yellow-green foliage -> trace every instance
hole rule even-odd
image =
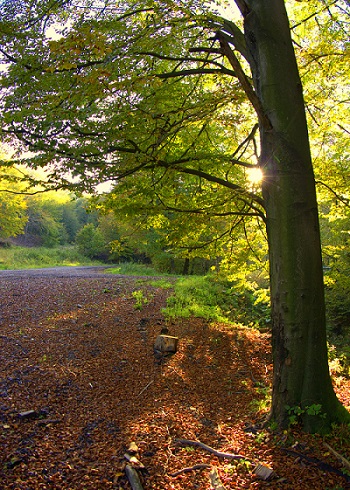
[[[208,320],[228,323],[232,322],[244,324],[257,327],[266,326],[269,322],[269,308],[268,297],[264,302],[252,287],[248,288],[248,283],[243,290],[237,281],[236,283],[221,279],[214,275],[208,275],[206,276],[189,276],[179,278],[175,284],[174,289],[174,294],[168,299],[165,314],[170,317],[188,317],[192,316],[204,318]]]
[[[26,203],[23,195],[14,193],[15,192],[21,192],[21,186],[15,182],[16,176],[16,170],[8,167],[1,167],[1,153],[0,156],[0,238],[6,238],[23,233],[24,228],[27,221],[26,208]]]

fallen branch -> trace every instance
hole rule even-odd
[[[344,467],[350,470],[350,462],[344,457],[331,447],[331,446],[324,442],[324,446],[331,452],[340,460]]]
[[[133,465],[133,467],[141,470],[145,469],[145,467],[138,458],[134,455],[128,454],[130,453],[126,453],[125,452],[124,457],[127,461]]]
[[[255,465],[253,472],[257,477],[265,481],[269,479],[275,475],[274,471],[266,466],[261,464],[258,464],[249,458],[239,454],[235,454],[222,452],[216,450],[205,444],[198,441],[183,439],[178,439],[175,441],[178,445],[185,446],[196,446],[201,448],[211,453],[220,458],[234,460],[244,460],[249,462]],[[199,464],[195,466],[200,466]],[[220,487],[217,488],[220,490]]]
[[[252,463],[254,463],[255,462],[246,457],[242,455],[238,454],[227,453],[218,451],[205,444],[198,441],[183,439],[178,439],[174,442],[182,446],[196,446],[201,448],[211,453],[220,458],[234,460],[238,460],[243,459]]]
[[[326,463],[318,459],[319,458],[309,457],[296,451],[285,448],[281,448],[281,450],[295,457],[295,456],[301,459],[306,461],[311,464],[313,464],[319,468],[323,471],[325,471],[336,474],[343,477],[346,481],[350,482],[350,476],[349,476],[345,474],[341,471]]]
[[[169,476],[173,477],[177,477],[179,475],[183,473],[191,472],[196,470],[207,469],[211,467],[211,465],[207,464],[196,464],[195,466],[183,468],[169,475]]]
[[[143,490],[143,486],[142,485],[138,474],[136,470],[130,465],[126,465],[125,470],[125,472],[131,486],[132,490]]]

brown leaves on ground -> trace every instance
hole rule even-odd
[[[261,488],[286,489],[348,489],[346,479],[315,462],[313,457],[341,471],[341,462],[323,446],[321,438],[292,432],[276,433],[255,427],[265,415],[272,370],[269,335],[240,327],[215,325],[196,319],[166,323],[161,312],[169,292],[152,286],[144,279],[91,274],[91,277],[44,277],[0,278],[1,301],[0,332],[1,349],[0,408],[0,428],[1,448],[0,487],[8,489],[130,489],[124,470],[125,466],[124,453],[133,440],[139,448],[138,458],[145,467],[139,471],[144,489],[210,489],[210,467],[216,467],[221,481],[227,489]],[[200,448],[175,444],[177,439],[188,439],[200,441],[219,451],[239,454],[274,470],[274,479],[262,482],[252,471],[252,465],[244,460],[231,461],[222,459]],[[161,363],[153,356],[154,340],[164,326],[180,339],[178,352]],[[339,430],[337,439],[328,439],[328,443],[346,458],[350,457],[346,439]],[[134,291],[142,290],[149,301],[139,310],[135,309]],[[349,382],[343,379],[343,384],[337,388],[340,398],[349,405]],[[179,473],[182,468],[196,469]]]

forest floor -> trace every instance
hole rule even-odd
[[[125,474],[125,454],[133,441],[138,447],[137,459],[143,464],[137,470],[144,489],[167,490],[220,488],[208,480],[214,469],[226,489],[264,488],[293,490],[350,488],[350,477],[342,476],[343,466],[325,442],[344,457],[350,460],[349,429],[340,427],[331,437],[305,435],[296,428],[283,432],[275,432],[259,426],[267,412],[272,370],[269,334],[239,326],[213,325],[200,319],[181,319],[170,322],[164,319],[162,309],[171,291],[150,284],[149,279],[104,274],[98,269],[88,269],[83,274],[43,273],[0,273],[0,334],[1,354],[0,377],[0,488],[25,490],[48,489],[131,489]],[[165,325],[171,334],[180,338],[177,353],[161,361],[154,356],[153,347],[155,339]],[[205,448],[178,442],[182,439],[199,441],[220,452],[238,454],[247,459],[234,460],[219,457]],[[350,381],[338,378],[334,381],[337,394],[346,406],[350,406]],[[265,482],[253,469],[257,464],[273,469],[272,477]],[[136,309],[135,291],[150,301]]]

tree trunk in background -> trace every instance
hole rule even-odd
[[[332,421],[350,420],[350,415],[336,398],[332,385],[328,367],[323,276],[319,225],[314,176],[311,159],[302,88],[291,39],[288,20],[283,0],[249,0],[245,2],[236,0],[244,14],[245,35],[251,57],[251,65],[255,89],[262,105],[260,117],[261,147],[261,164],[264,174],[263,192],[266,208],[269,249],[272,311],[274,376],[273,380],[272,417],[281,428],[288,423],[288,407],[302,407],[304,428],[309,431],[320,431],[328,429]],[[266,125],[265,116],[270,123]]]
[[[183,270],[182,274],[185,275],[189,275],[189,272],[190,260],[187,256],[184,260]]]

